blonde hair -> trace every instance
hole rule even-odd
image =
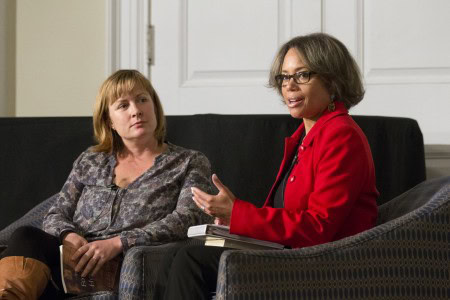
[[[93,120],[94,135],[98,144],[92,147],[92,150],[96,152],[121,153],[124,147],[122,139],[111,127],[111,122],[109,116],[109,106],[125,93],[129,93],[136,87],[141,87],[148,92],[153,102],[157,122],[157,126],[155,130],[154,135],[159,145],[163,144],[166,133],[166,121],[161,103],[157,94],[149,80],[136,70],[119,70],[108,77],[101,86],[97,95],[94,109]]]
[[[363,85],[359,68],[357,64],[343,43],[328,34],[320,33],[315,33],[308,35],[295,37],[280,47],[273,63],[270,72],[268,86],[277,90],[280,95],[282,87],[276,81],[275,76],[281,73],[283,62],[286,54],[291,48],[295,48],[298,52],[310,71],[314,71],[324,83],[330,94],[335,96],[335,100],[344,102],[345,106],[349,108],[357,104],[363,99],[365,91]]]

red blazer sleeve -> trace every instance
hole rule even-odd
[[[285,208],[274,208],[266,205],[260,208],[239,199],[234,203],[230,225],[230,232],[279,243],[296,248],[328,242],[371,228],[375,223],[377,212],[376,199],[378,195],[375,185],[375,173],[370,148],[364,135],[350,117],[346,116],[343,122],[338,120],[320,130],[309,143],[299,149],[299,162],[290,174],[285,191]]]

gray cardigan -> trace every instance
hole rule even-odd
[[[74,163],[72,171],[53,205],[49,210],[43,221],[43,229],[48,233],[58,237],[69,231],[75,232],[86,238],[88,241],[111,238],[119,235],[125,252],[133,246],[146,245],[154,245],[184,239],[190,226],[209,222],[213,220],[198,208],[192,199],[191,187],[197,187],[208,193],[212,192],[210,164],[207,158],[200,152],[186,149],[169,143],[167,151],[157,156],[153,166],[125,188],[118,187],[113,184],[114,168],[117,162],[115,156],[111,154],[94,152],[88,149],[82,153]]]

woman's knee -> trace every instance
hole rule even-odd
[[[191,260],[191,256],[190,252],[189,247],[184,247],[180,249],[179,249],[173,259],[172,265],[171,269],[176,271],[180,269],[185,269],[187,263]]]
[[[59,265],[59,239],[38,228],[30,226],[24,226],[16,229],[11,236],[8,242],[8,246],[4,252],[2,252],[2,257],[11,256],[22,256],[38,260],[48,266]]]
[[[198,264],[199,260],[200,262],[202,260],[198,258],[202,256],[201,248],[205,248],[202,246],[185,246],[178,250],[173,260],[171,270],[175,272],[183,271],[186,272],[186,270],[191,268],[193,265]]]
[[[172,266],[172,270],[175,272],[179,271],[179,272],[183,271],[186,272],[186,270],[191,269],[206,270],[211,268],[216,269],[221,255],[227,248],[217,247],[206,247],[202,245],[190,245],[182,248],[178,251],[174,259]]]
[[[23,256],[28,257],[35,258],[42,261],[41,257],[35,255],[40,253],[51,244],[47,233],[38,228],[30,226],[24,226],[16,229],[12,234],[8,242],[8,246],[4,253],[1,253],[7,256]]]
[[[35,238],[39,239],[38,237],[40,234],[41,230],[35,227],[26,225],[28,226],[23,226],[16,229],[11,235],[10,240],[26,240],[35,239]]]

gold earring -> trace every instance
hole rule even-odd
[[[335,95],[331,95],[331,101],[328,105],[328,111],[331,112],[335,111],[335,102],[334,104]]]

